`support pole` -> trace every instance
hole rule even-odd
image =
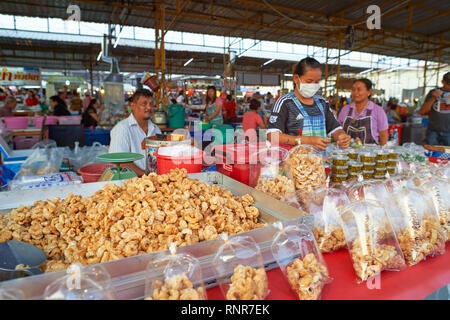
[[[426,89],[426,79],[427,69],[429,54],[428,48],[429,46],[427,41],[427,53],[424,68],[423,78],[423,82],[422,97],[425,93]]]
[[[340,72],[341,67],[340,63],[341,47],[342,40],[341,33],[338,34],[339,39],[338,44],[338,63],[337,67],[336,84],[336,94],[335,98],[337,104],[339,100],[339,90]]]
[[[90,81],[91,87],[90,89],[91,97],[93,97],[94,84],[93,75],[93,58],[91,53],[90,58],[90,63],[89,67]]]
[[[439,76],[441,65],[442,50],[441,48],[442,46],[442,42],[444,33],[441,34],[440,43],[440,48],[438,52],[438,64],[436,74],[436,87],[439,87]]]
[[[329,65],[328,66],[329,50],[329,35],[327,35],[327,39],[326,56],[325,74],[325,78],[324,93],[326,97],[327,95],[327,89],[328,75],[329,75],[328,71]]]
[[[164,110],[165,108],[165,93],[166,85],[165,74],[166,70],[165,57],[164,38],[165,36],[165,5],[164,0],[161,0],[161,7],[160,26],[161,40],[160,49],[161,71],[161,89],[160,87],[161,109],[159,110]]]

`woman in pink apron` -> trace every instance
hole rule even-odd
[[[388,123],[386,114],[382,108],[371,101],[369,99],[372,93],[372,82],[367,79],[358,79],[353,83],[352,92],[352,103],[343,107],[339,115],[338,119],[342,126],[345,132],[355,140],[359,140],[364,144],[374,144],[385,145],[388,140]]]

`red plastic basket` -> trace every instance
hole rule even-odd
[[[203,163],[203,158],[204,152],[202,151],[192,156],[176,157],[159,155],[157,150],[155,154],[157,161],[157,166],[158,174],[169,174],[171,169],[180,168],[185,168],[188,173],[197,173],[201,172]]]
[[[83,167],[78,170],[78,174],[81,175],[85,183],[97,182],[102,175],[106,168],[115,167],[115,165],[106,163],[102,163],[100,164],[96,164],[88,165]]]

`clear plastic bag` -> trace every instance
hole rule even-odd
[[[204,286],[200,263],[196,258],[188,254],[176,254],[176,242],[169,245],[170,254],[156,259],[148,264],[147,269],[145,296],[145,300],[206,300],[206,291]],[[155,271],[164,268],[162,273],[156,278],[152,276]]]
[[[425,193],[431,196],[435,209],[439,216],[440,222],[444,235],[445,241],[450,241],[450,190],[448,182],[436,177],[434,177],[427,182],[425,182],[421,187]]]
[[[331,281],[325,262],[311,232],[302,226],[289,226],[284,229],[281,222],[277,222],[273,225],[280,230],[274,237],[271,248],[273,256],[276,260],[278,265],[290,284],[292,290],[296,293],[300,300],[316,300],[320,299],[322,290],[325,285]]]
[[[0,286],[0,301],[3,300],[24,300],[25,298],[23,291],[19,289],[14,289],[8,288],[5,284],[4,286]]]
[[[365,281],[369,278],[377,275],[384,270],[400,270],[406,267],[404,257],[399,245],[394,231],[388,216],[380,202],[369,200],[358,201],[352,202],[343,208],[340,213],[341,223],[343,227],[345,236],[352,260],[354,269],[359,281]]]
[[[82,183],[83,179],[73,172],[68,172],[66,173],[56,173],[43,175],[23,176],[19,176],[14,179],[8,183],[9,190],[24,190],[42,188],[57,186],[62,186]]]
[[[229,239],[226,234],[219,235],[225,242],[219,249],[215,256],[213,261],[216,272],[216,276],[223,294],[227,300],[264,300],[268,294],[268,282],[260,250],[256,243],[252,238],[245,236],[239,236]]]
[[[286,176],[284,166],[284,162],[288,154],[286,149],[279,147],[272,147],[263,149],[251,155],[250,160],[250,168],[249,185],[275,198],[298,208],[299,206],[293,181]]]
[[[428,256],[434,256],[445,252],[445,238],[441,227],[439,218],[431,198],[428,194],[419,189],[404,187],[400,191],[393,193],[386,205],[386,209],[393,223],[400,247],[402,249],[406,262],[410,265],[414,265],[425,259]]]
[[[59,172],[63,158],[63,151],[59,149],[54,147],[51,144],[46,147],[42,148],[36,147],[29,157],[25,161],[21,167],[20,171],[17,175],[42,175],[46,174]]]
[[[305,196],[309,194],[314,190],[324,186],[326,181],[326,176],[323,158],[321,153],[315,148],[311,146],[306,146],[300,145],[290,150],[286,162],[286,168],[287,176],[294,181],[296,190],[300,191],[300,194]],[[306,201],[305,199],[301,199],[302,201]]]
[[[320,188],[310,194],[308,203],[309,205],[309,213],[314,216],[314,236],[319,248],[322,253],[335,251],[346,247],[346,243],[344,233],[340,223],[338,213],[341,208],[348,204],[349,200],[345,193],[340,190],[333,188]]]
[[[113,300],[116,298],[115,293],[110,276],[104,267],[98,265],[88,266],[83,266],[79,263],[75,263],[70,265],[67,271],[68,274],[56,280],[47,286],[43,295],[43,299],[48,300]]]
[[[368,200],[378,201],[382,202],[389,197],[389,192],[387,184],[390,180],[364,180],[360,178],[355,182],[347,184],[345,191],[349,199],[353,201]]]

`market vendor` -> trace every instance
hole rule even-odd
[[[382,107],[369,100],[372,94],[372,82],[368,79],[358,79],[354,81],[352,88],[352,96],[353,102],[343,107],[339,114],[338,121],[342,124],[344,131],[354,139],[358,139],[365,144],[374,144],[385,145],[388,140],[388,123],[387,116]]]
[[[109,153],[126,152],[138,153],[144,155],[144,159],[139,160],[127,165],[128,168],[135,172],[138,176],[142,176],[145,172],[146,167],[145,150],[142,149],[142,141],[146,138],[156,136],[156,134],[161,134],[161,130],[151,120],[154,110],[152,99],[152,93],[146,89],[140,89],[135,92],[131,99],[130,105],[133,113],[127,118],[119,122],[111,131],[111,139]]]
[[[205,112],[205,116],[204,120],[212,125],[223,125],[222,106],[222,99],[217,98],[217,91],[215,86],[208,86],[207,93],[205,103],[206,107]]]
[[[55,95],[55,96],[50,97],[49,102],[51,107],[52,107],[54,117],[55,116],[71,116],[71,114],[67,107],[67,106],[63,100],[58,96]]]
[[[427,145],[437,145],[450,146],[450,72],[447,72],[444,76],[442,81],[443,87],[431,90],[427,95],[424,103],[423,103],[419,112],[421,114],[425,114],[429,113],[428,124],[426,136]]]
[[[274,143],[279,143],[291,145],[307,144],[315,146],[320,150],[325,150],[330,141],[328,137],[332,137],[341,148],[347,148],[350,143],[350,137],[343,130],[330,108],[329,104],[326,99],[316,94],[320,88],[319,82],[322,76],[321,64],[313,58],[308,57],[301,60],[297,65],[294,72],[293,79],[295,86],[294,92],[282,96],[276,101],[268,122],[268,140]]]
[[[14,116],[13,111],[15,108],[17,104],[17,102],[16,98],[12,96],[8,96],[5,101],[5,103],[4,107],[0,108],[0,117],[12,117]]]

